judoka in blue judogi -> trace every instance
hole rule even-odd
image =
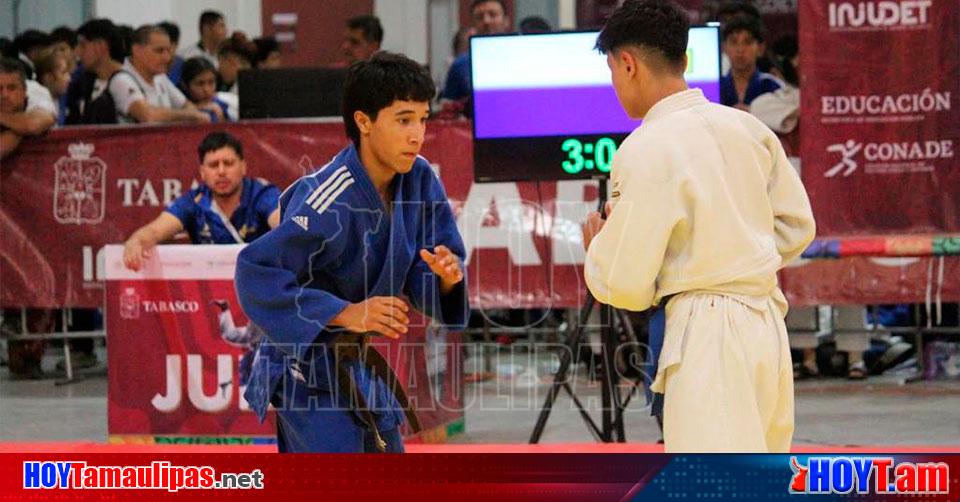
[[[400,55],[383,53],[350,68],[344,93],[346,129],[353,142],[324,167],[292,184],[280,197],[281,225],[245,248],[238,257],[235,285],[244,311],[266,334],[258,349],[245,398],[262,420],[271,402],[277,410],[278,440],[280,452],[329,452],[404,451],[399,429],[404,420],[404,407],[389,378],[369,360],[373,349],[364,350],[364,339],[382,335],[402,338],[407,331],[408,305],[452,329],[463,328],[469,315],[463,271],[464,247],[442,184],[426,160],[418,155],[434,90],[430,76],[414,62]],[[334,342],[356,343],[356,351],[333,349]],[[368,353],[366,362],[357,354]]]

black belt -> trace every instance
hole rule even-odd
[[[341,395],[347,396],[350,401],[350,407],[358,421],[374,435],[376,446],[380,452],[384,452],[387,444],[382,438],[374,417],[363,394],[357,386],[353,374],[348,368],[348,363],[358,361],[371,370],[374,377],[380,376],[389,390],[393,393],[404,412],[407,421],[414,433],[421,432],[421,425],[415,411],[411,406],[407,395],[396,374],[385,359],[377,350],[369,348],[367,342],[368,335],[349,333],[337,337],[332,344],[336,362],[337,385]],[[308,391],[318,393],[318,389],[307,386]]]

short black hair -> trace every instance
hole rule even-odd
[[[793,33],[788,33],[783,35],[782,35],[773,42],[770,48],[774,55],[781,57],[792,58],[798,55],[798,42],[797,35]]]
[[[138,45],[147,45],[150,41],[150,35],[155,33],[167,35],[166,31],[161,28],[157,25],[149,24],[138,27],[133,34],[132,43]]]
[[[123,24],[115,26],[122,41],[124,53],[124,57],[130,56],[132,52],[132,48],[135,30],[132,26]],[[123,56],[117,60],[119,61],[123,61]]]
[[[206,153],[218,150],[222,148],[229,147],[233,149],[241,160],[244,158],[242,143],[234,136],[224,131],[214,131],[205,136],[198,147],[198,155],[200,164],[203,164]]]
[[[271,53],[280,51],[280,47],[278,42],[275,37],[269,36],[271,37],[263,37],[255,38],[253,42],[256,48],[255,62],[255,66],[258,66],[268,58]]]
[[[429,102],[436,94],[435,86],[430,74],[422,65],[401,54],[382,51],[376,53],[368,60],[355,62],[347,71],[343,95],[343,118],[347,136],[359,147],[360,141],[360,132],[354,119],[354,112],[361,111],[375,121],[379,111],[390,106],[395,101],[400,100],[420,102]]]
[[[201,13],[199,20],[199,29],[202,33],[202,28],[205,26],[217,23],[217,22],[225,19],[222,13],[212,10],[206,10]]]
[[[256,57],[254,51],[256,46],[237,37],[231,37],[222,43],[218,51],[218,56],[223,56],[236,55],[244,59],[253,67]]]
[[[84,37],[88,41],[102,40],[106,42],[108,47],[111,58],[116,61],[123,61],[126,53],[126,47],[119,30],[110,19],[103,18],[89,20],[86,22],[77,30],[77,34]]]
[[[157,24],[159,28],[166,32],[170,39],[173,44],[179,44],[180,34],[180,30],[178,25],[170,21],[164,21]]]
[[[539,16],[528,16],[519,22],[518,26],[520,33],[524,34],[531,33],[547,33],[553,31],[553,29],[545,19]]]
[[[759,9],[750,0],[736,0],[734,1],[727,1],[720,5],[716,15],[717,20],[729,16],[744,15],[757,18],[761,18]]]
[[[382,43],[384,32],[382,25],[378,17],[370,15],[364,15],[351,18],[347,21],[347,27],[351,30],[361,30],[364,39],[370,42]]]
[[[0,37],[0,57],[17,58],[18,54],[15,47],[13,43],[9,38],[5,37]]]
[[[773,42],[771,48],[774,58],[774,64],[780,71],[784,79],[793,86],[799,86],[799,75],[797,69],[792,63],[792,59],[798,55],[798,43],[797,36],[791,33],[783,35]]]
[[[46,47],[52,45],[54,41],[51,36],[41,31],[34,29],[29,29],[18,35],[14,40],[14,45],[19,52],[25,54],[38,47]]]
[[[183,63],[179,85],[185,96],[190,100],[189,86],[190,82],[199,75],[206,71],[213,71],[215,78],[218,72],[211,62],[204,57],[199,56],[188,59]]]
[[[77,32],[66,26],[60,26],[51,31],[50,36],[55,43],[64,42],[72,48],[77,47]]]
[[[505,0],[473,0],[470,6],[469,11],[472,15],[474,9],[479,5],[490,2],[494,2],[499,3],[505,15],[508,11],[507,6]]]
[[[689,34],[689,21],[685,12],[669,0],[626,0],[608,19],[598,37],[595,47],[602,55],[621,49],[626,46],[636,46],[641,50],[650,51],[670,65],[683,70]]]
[[[762,43],[765,41],[765,29],[761,20],[755,17],[746,15],[737,15],[722,27],[722,40],[725,41],[731,36],[739,32],[748,32],[757,42]]]
[[[24,65],[21,61],[11,58],[2,58],[0,61],[0,73],[5,74],[11,74],[15,73],[19,75],[20,79],[22,85],[26,86],[27,74]]]

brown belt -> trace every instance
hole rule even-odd
[[[338,387],[341,394],[349,397],[351,406],[357,417],[373,434],[379,451],[385,451],[386,445],[380,434],[377,424],[362,392],[358,389],[353,374],[348,369],[348,363],[358,360],[369,369],[374,377],[380,376],[389,390],[393,393],[405,414],[407,421],[414,433],[421,432],[421,425],[404,389],[399,383],[397,376],[388,363],[378,351],[369,347],[367,343],[369,335],[353,333],[337,336],[333,343],[333,347],[336,361]]]

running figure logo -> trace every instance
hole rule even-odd
[[[851,158],[858,153],[863,148],[863,144],[850,139],[845,143],[834,144],[827,147],[827,151],[833,153],[840,153],[842,157],[840,161],[826,172],[824,176],[829,178],[837,175],[842,170],[846,168],[842,175],[844,177],[850,176],[858,168],[858,164]]]
[[[69,157],[62,157],[54,164],[55,174],[54,199],[53,209],[56,222],[63,224],[98,224],[104,220],[105,206],[106,164],[100,159],[92,156],[94,149],[93,144],[75,143],[68,146]]]

